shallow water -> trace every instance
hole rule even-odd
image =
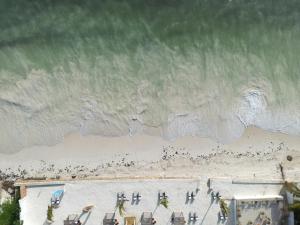
[[[113,136],[143,133],[154,135],[161,135],[171,140],[183,135],[195,135],[209,137],[222,142],[228,142],[240,137],[246,126],[253,125],[269,130],[295,134],[300,134],[300,21],[300,2],[295,0],[280,1],[268,0],[237,1],[209,0],[190,0],[186,1],[164,0],[127,1],[65,0],[39,1],[1,0],[0,8],[0,152],[15,152],[27,146],[40,145],[50,145],[59,142],[66,134],[79,131],[84,135],[93,134]]]

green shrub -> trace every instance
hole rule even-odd
[[[21,225],[22,223],[20,220],[20,212],[19,199],[19,195],[17,191],[16,197],[12,198],[12,199],[5,202],[1,205],[0,206],[0,224],[3,225]]]
[[[47,213],[47,220],[52,221],[53,219],[53,207],[52,206],[48,206]]]

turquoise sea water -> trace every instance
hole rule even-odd
[[[27,0],[1,0],[0,5],[0,126],[0,151],[5,152],[17,151],[26,146],[57,143],[67,133],[79,131],[84,134],[117,135],[125,135],[143,132],[163,136],[170,139],[186,135],[208,136],[219,141],[229,141],[240,136],[245,126],[254,125],[270,130],[296,134],[300,134],[300,22],[300,2],[296,0],[185,0],[126,0],[101,0]]]

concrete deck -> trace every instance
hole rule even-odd
[[[24,220],[24,225],[45,225],[47,207],[50,202],[51,195],[53,191],[64,188],[65,194],[59,208],[54,210],[54,221],[53,225],[61,225],[69,214],[81,214],[83,207],[90,205],[94,205],[95,207],[90,215],[83,215],[81,221],[86,221],[85,225],[94,225],[101,224],[106,213],[116,213],[116,218],[120,221],[120,225],[124,225],[124,219],[120,216],[116,207],[117,197],[117,192],[124,192],[129,201],[125,203],[126,216],[135,216],[137,220],[137,224],[140,224],[140,219],[143,212],[152,212],[157,224],[167,225],[171,224],[171,216],[173,212],[182,212],[187,222],[190,213],[196,213],[199,217],[195,225],[215,225],[219,224],[234,225],[234,207],[233,200],[234,196],[263,196],[278,195],[282,185],[276,182],[269,182],[247,184],[241,183],[235,184],[231,179],[225,178],[212,178],[209,183],[207,179],[191,178],[181,179],[168,178],[170,179],[141,179],[109,180],[91,180],[48,182],[27,182],[27,195],[20,202],[22,210],[20,219]],[[218,215],[220,208],[217,200],[212,200],[211,191],[218,191],[227,201],[232,213],[226,221],[220,221]],[[168,209],[158,204],[158,193],[165,191],[169,197],[169,205]],[[141,200],[138,204],[132,201],[132,192],[138,192],[142,195]],[[193,202],[187,201],[187,191],[197,193]]]

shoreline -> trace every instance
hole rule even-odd
[[[300,170],[300,138],[289,135],[264,131],[254,127],[248,127],[240,139],[228,144],[217,143],[207,138],[191,137],[180,138],[173,142],[167,141],[159,137],[141,135],[130,137],[115,137],[111,138],[95,136],[88,136],[84,137],[77,134],[73,134],[66,137],[63,143],[50,147],[36,147],[25,149],[15,154],[9,155],[0,154],[0,179],[25,179],[37,177],[54,178],[75,176],[79,178],[92,177],[115,177],[138,176],[177,176],[217,176],[271,178],[277,179],[281,177],[279,164],[283,165],[290,175],[295,177],[294,172]],[[294,158],[290,163],[286,159],[287,154]]]

